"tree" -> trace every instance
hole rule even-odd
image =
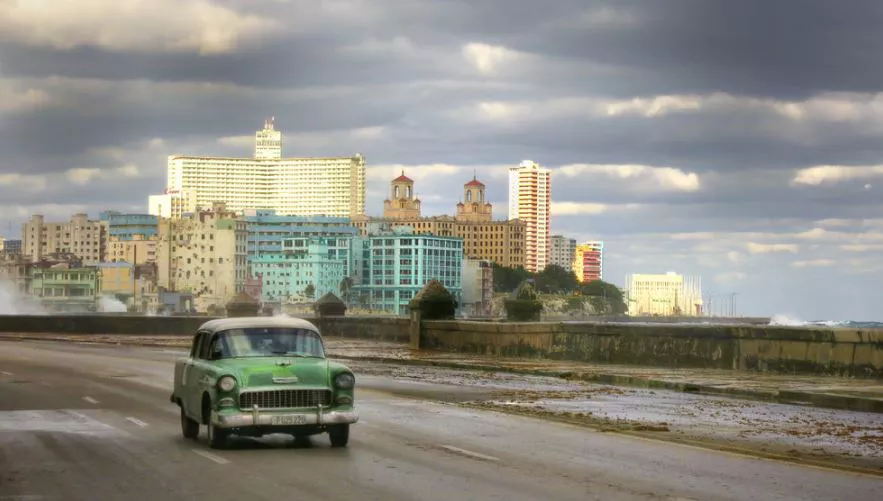
[[[579,288],[579,283],[576,276],[573,272],[558,265],[553,264],[548,266],[536,275],[537,289],[543,292],[551,294],[567,294],[571,293]]]
[[[314,299],[315,292],[315,288],[313,284],[308,284],[304,290],[303,292],[305,297],[310,300]]]
[[[590,303],[597,314],[607,314],[618,315],[625,314],[628,309],[621,290],[613,284],[600,280],[596,280],[582,284],[579,288],[581,295],[588,297]]]
[[[501,266],[493,262],[493,272],[494,290],[497,292],[511,292],[521,284],[524,280],[535,277],[530,272],[523,267],[511,268]]]
[[[351,277],[345,277],[341,282],[339,286],[341,294],[341,298],[345,304],[350,304],[351,297],[353,284],[353,281]]]

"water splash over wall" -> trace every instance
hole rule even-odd
[[[0,315],[45,315],[47,313],[38,300],[20,292],[15,284],[4,279],[0,279]]]
[[[114,297],[105,295],[100,297],[98,304],[98,311],[108,313],[124,313],[129,310],[125,304]]]

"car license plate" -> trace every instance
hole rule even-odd
[[[271,425],[301,425],[306,424],[307,420],[307,415],[286,415],[284,416],[271,416]]]

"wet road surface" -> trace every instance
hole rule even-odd
[[[486,398],[487,389],[475,386],[413,385],[378,376],[357,376],[360,422],[353,427],[348,449],[330,449],[326,435],[314,436],[308,445],[272,437],[261,441],[243,440],[226,452],[207,448],[204,427],[198,443],[181,438],[177,408],[168,401],[175,352],[131,347],[83,346],[60,343],[0,342],[0,500],[177,500],[202,498],[225,499],[339,499],[426,500],[477,499],[533,500],[640,499],[677,500],[786,500],[879,499],[883,478],[813,468],[592,431],[588,429],[486,411],[478,411],[412,397],[444,395],[466,399]]]

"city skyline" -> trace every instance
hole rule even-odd
[[[552,170],[554,187],[551,231],[582,241],[604,240],[609,277],[674,270],[687,276],[701,276],[709,294],[739,291],[740,312],[758,315],[782,314],[807,319],[868,319],[876,316],[883,262],[883,200],[879,195],[883,146],[879,107],[881,81],[875,55],[880,35],[867,8],[846,9],[815,2],[796,9],[757,6],[754,2],[644,3],[566,2],[552,5],[494,0],[478,5],[442,2],[424,11],[385,2],[368,9],[357,2],[342,10],[304,3],[303,11],[274,0],[255,0],[247,8],[228,2],[207,1],[218,27],[173,2],[159,2],[151,19],[99,9],[91,16],[75,16],[56,26],[66,42],[20,29],[0,30],[0,193],[4,217],[14,230],[33,212],[60,221],[77,212],[96,214],[106,208],[141,213],[147,196],[165,189],[167,156],[178,152],[241,156],[252,153],[254,125],[273,115],[286,136],[284,150],[298,157],[361,153],[367,158],[367,213],[379,216],[389,181],[405,169],[418,185],[424,214],[446,214],[463,181],[475,174],[485,183],[497,217],[505,217],[507,168],[529,158]],[[22,8],[10,23],[46,23],[37,11]],[[769,24],[751,21],[758,10],[769,13]],[[855,35],[843,38],[835,25]],[[776,51],[762,44],[776,39]]]

